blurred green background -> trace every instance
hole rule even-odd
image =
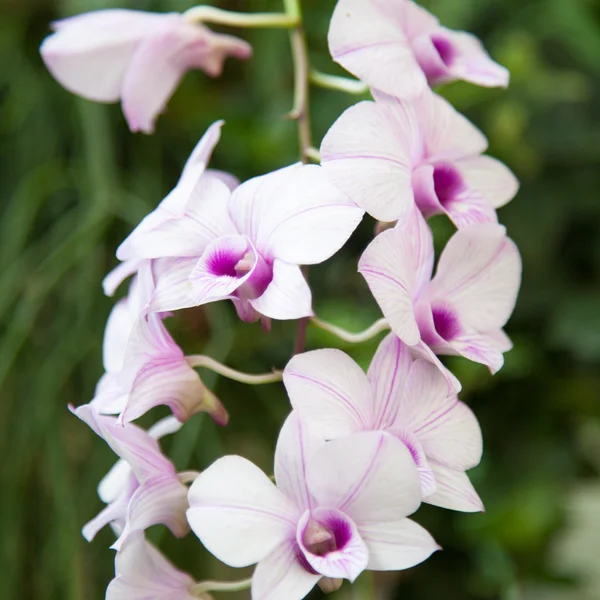
[[[99,282],[116,263],[114,248],[175,183],[186,157],[209,124],[220,117],[227,121],[212,164],[245,179],[296,160],[296,127],[283,118],[292,104],[292,76],[287,33],[278,31],[240,32],[256,48],[249,63],[228,62],[224,77],[214,82],[198,72],[188,74],[152,136],[130,134],[118,106],[101,106],[73,97],[50,78],[36,51],[52,19],[88,10],[120,6],[148,10],[184,10],[193,4],[188,0],[0,0],[0,328],[0,596],[3,600],[100,599],[113,573],[112,533],[107,529],[88,545],[79,528],[102,508],[95,485],[115,460],[107,446],[67,411],[66,405],[88,402],[100,375],[103,326],[114,301],[103,297]],[[409,572],[377,576],[381,597],[408,600],[598,600],[600,596],[600,292],[600,3],[592,0],[430,0],[424,3],[448,26],[477,32],[495,58],[512,70],[509,90],[486,90],[463,84],[448,86],[442,92],[489,135],[491,153],[509,164],[523,183],[518,197],[499,214],[524,256],[524,279],[518,305],[507,331],[516,342],[503,370],[492,379],[485,368],[457,359],[450,364],[465,386],[462,398],[472,406],[484,431],[485,453],[481,465],[470,473],[487,507],[486,514],[469,515],[423,506],[416,515],[445,549]],[[241,453],[271,473],[275,436],[290,407],[280,384],[255,388],[206,377],[231,412],[231,425],[223,430],[199,414],[163,445],[179,468],[203,468],[222,453]],[[188,353],[205,352],[240,369],[255,373],[284,365],[291,352],[296,324],[276,322],[270,335],[237,320],[231,307],[223,303],[184,313],[169,321],[178,340]],[[380,315],[355,264],[373,232],[373,221],[367,219],[342,253],[310,272],[318,315],[354,331],[368,325]],[[216,564],[193,535],[180,542],[158,527],[149,534],[175,562],[197,577],[238,578],[247,574]],[[341,73],[328,57],[325,39],[334,0],[303,0],[313,64],[326,72]],[[315,146],[338,114],[357,98],[313,88],[311,101]],[[279,0],[223,0],[218,6],[249,11],[280,10]],[[353,588],[345,584],[337,599],[372,598],[366,577]],[[310,330],[308,347],[341,345],[327,334]],[[366,367],[375,347],[373,343],[347,349]],[[433,223],[440,246],[451,230],[439,217]],[[159,409],[143,425],[163,414]]]

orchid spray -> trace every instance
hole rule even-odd
[[[508,168],[485,153],[486,136],[429,87],[458,79],[484,86],[507,86],[508,71],[492,60],[474,35],[450,30],[412,0],[339,0],[331,18],[328,40],[332,58],[359,79],[327,75],[310,68],[300,0],[284,0],[282,13],[237,13],[203,5],[169,15],[111,8],[60,20],[39,49],[50,72],[67,90],[99,102],[120,102],[130,130],[149,133],[186,71],[197,69],[218,77],[227,57],[250,59],[253,48],[240,38],[211,32],[209,23],[237,28],[280,28],[289,30],[296,91],[290,117],[297,123],[300,161],[241,183],[234,175],[209,168],[211,153],[226,131],[218,120],[203,135],[186,164],[175,188],[141,221],[117,250],[118,265],[103,281],[107,296],[129,279],[127,296],[116,304],[105,327],[103,375],[90,402],[70,410],[106,442],[120,459],[97,487],[106,507],[82,529],[89,540],[108,524],[115,532],[116,572],[106,591],[107,599],[210,599],[213,592],[249,590],[253,600],[302,600],[316,584],[328,594],[367,570],[395,571],[414,567],[440,548],[430,533],[409,518],[423,502],[459,512],[483,511],[483,502],[466,473],[482,459],[482,433],[474,413],[457,396],[462,386],[438,356],[459,355],[498,371],[511,344],[503,329],[514,308],[521,277],[520,255],[494,210],[513,199],[519,184]],[[178,472],[157,441],[203,411],[223,426],[235,417],[201,380],[195,369],[200,367],[248,385],[284,384],[292,409],[279,434],[272,476],[240,456],[223,456],[201,472]],[[270,373],[247,375],[204,355],[186,355],[166,327],[178,310],[229,300],[243,323],[260,322],[267,336],[272,320],[297,320],[297,332],[289,362]],[[340,251],[367,213],[376,219],[375,236],[356,265],[382,311],[382,318],[361,333],[351,333],[315,317],[307,266],[324,262]],[[175,568],[145,537],[146,528],[165,524],[176,538],[193,532],[213,555],[231,567],[256,566],[252,578],[235,581],[199,581]],[[332,124],[318,151],[311,140],[309,86],[373,96],[349,108]],[[323,328],[346,343],[362,343],[388,330],[366,373],[349,356],[334,347],[305,352],[307,326]],[[435,263],[433,236],[427,218],[444,214],[457,230]],[[173,413],[146,431],[133,422],[160,404]]]

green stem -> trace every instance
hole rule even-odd
[[[252,578],[247,579],[232,582],[216,581],[205,581],[197,583],[196,585],[192,587],[191,592],[194,596],[202,596],[203,593],[216,591],[231,592],[241,591],[251,588]]]
[[[208,356],[202,355],[192,355],[186,357],[187,363],[193,367],[201,367],[209,369],[220,375],[239,382],[252,385],[257,385],[278,382],[282,380],[282,375],[281,371],[276,371],[269,373],[257,375],[244,373],[233,369],[215,360]]]
[[[209,23],[227,26],[245,28],[293,28],[297,26],[298,20],[292,14],[282,13],[240,13],[221,9],[209,6],[197,6],[186,11],[182,14],[189,23]]]
[[[332,324],[326,322],[316,317],[309,319],[312,324],[326,331],[335,335],[342,340],[346,342],[355,344],[364,342],[371,339],[380,333],[391,328],[385,319],[381,319],[377,321],[372,325],[363,331],[358,333],[352,333]]]
[[[365,94],[368,90],[368,86],[361,81],[345,77],[329,75],[314,69],[310,73],[310,82],[317,86],[327,89],[335,90],[357,95]]]

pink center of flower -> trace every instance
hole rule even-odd
[[[451,66],[456,56],[456,53],[454,48],[450,41],[443,37],[435,35],[431,35],[431,41],[441,60],[447,67]]]
[[[304,531],[303,538],[303,542],[307,551],[318,556],[324,556],[337,550],[343,549],[351,537],[351,530],[349,524],[335,515],[330,515],[326,524],[321,523],[311,517],[308,522]]]
[[[434,181],[434,187],[435,193],[442,207],[447,208],[450,203],[464,190],[464,184],[462,178],[458,171],[450,163],[440,163],[435,165],[433,177]]]
[[[233,253],[224,249],[220,249],[208,257],[207,266],[210,273],[218,277],[226,276],[233,277],[238,277],[236,270],[238,262],[237,256]]]
[[[460,333],[460,323],[457,316],[449,307],[442,305],[439,305],[432,307],[432,316],[435,330],[442,339],[448,342],[457,337]]]

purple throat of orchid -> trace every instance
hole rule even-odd
[[[432,306],[432,316],[434,327],[436,332],[444,341],[449,342],[456,338],[460,333],[461,329],[458,317],[451,308],[443,305]]]
[[[433,181],[435,194],[441,206],[445,209],[466,189],[462,177],[455,167],[449,163],[439,163],[434,166]]]
[[[445,38],[441,36],[437,35],[431,35],[431,41],[441,60],[447,67],[451,67],[453,63],[456,56],[456,51],[451,42]]]

